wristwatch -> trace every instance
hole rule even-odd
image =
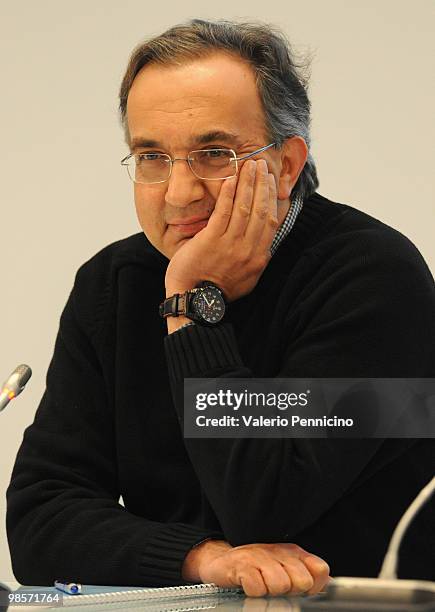
[[[161,317],[165,318],[169,316],[178,316],[183,315],[203,325],[214,325],[220,322],[224,317],[226,305],[224,295],[221,289],[210,281],[203,281],[193,289],[181,294],[175,294],[164,300],[159,307],[159,313]]]

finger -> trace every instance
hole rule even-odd
[[[314,583],[314,579],[303,562],[295,558],[288,557],[290,558],[279,559],[281,564],[290,578],[292,586],[291,587],[291,593],[304,593],[313,588]]]
[[[246,595],[254,597],[261,597],[267,595],[267,589],[265,584],[261,572],[257,568],[251,567],[247,567],[246,569],[238,572],[237,577],[237,581],[242,587]]]
[[[319,592],[325,588],[330,579],[330,569],[328,564],[324,560],[317,556],[309,553],[305,553],[307,554],[301,559],[307,569],[311,574],[314,580],[314,584],[308,592],[311,595]]]
[[[252,209],[248,225],[245,232],[245,237],[250,243],[255,244],[259,241],[263,232],[269,212],[269,184],[267,164],[265,160],[262,159],[257,161],[257,167]]]
[[[247,160],[241,170],[234,199],[233,212],[227,230],[228,235],[234,240],[244,235],[250,218],[253,200],[257,163],[253,160]]]
[[[295,544],[288,544],[286,546],[289,556],[297,558],[302,562],[313,577],[314,583],[309,592],[310,595],[321,591],[329,581],[329,577],[330,569],[328,564],[321,558],[316,555],[310,553],[301,547]]]
[[[279,226],[277,208],[277,189],[274,175],[270,173],[268,174],[269,186],[269,214],[262,234],[258,244],[259,251],[268,253]]]
[[[268,561],[261,564],[259,568],[260,570],[269,595],[274,596],[282,595],[282,594],[290,592],[292,588],[292,582],[289,574],[279,561],[272,559],[268,559]]]
[[[226,231],[233,212],[234,197],[235,195],[237,183],[237,175],[228,179],[224,180],[217,199],[215,207],[212,214],[209,219],[207,226],[208,232],[210,232],[216,236],[222,236]]]

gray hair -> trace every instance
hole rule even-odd
[[[239,23],[225,20],[211,21],[194,19],[186,23],[174,26],[165,32],[138,45],[132,52],[119,92],[119,109],[126,142],[130,145],[130,139],[127,122],[127,98],[134,79],[142,67],[151,63],[171,65],[181,65],[185,60],[198,59],[217,50],[221,50],[235,54],[247,61],[252,66],[265,116],[266,131],[271,142],[276,142],[278,150],[284,141],[293,136],[301,136],[308,146],[308,158],[292,193],[307,198],[317,190],[319,183],[315,164],[310,152],[310,103],[307,93],[309,60],[302,61],[298,64],[287,38],[280,30],[268,24],[257,22],[245,22]]]

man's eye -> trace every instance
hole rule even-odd
[[[139,161],[145,161],[149,160],[152,161],[156,160],[160,160],[166,157],[162,154],[158,153],[154,153],[150,152],[151,153],[144,153],[137,155],[138,162]]]
[[[201,156],[205,158],[213,159],[220,158],[227,158],[232,153],[227,150],[219,149],[211,149],[209,150],[204,150],[201,152]]]

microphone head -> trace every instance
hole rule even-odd
[[[0,389],[0,412],[5,408],[9,401],[21,393],[32,374],[31,368],[27,364],[18,365],[10,376]]]
[[[17,383],[20,388],[24,387],[30,378],[32,374],[32,370],[29,366],[25,364],[20,364],[22,365],[17,366],[12,375],[17,375]]]

